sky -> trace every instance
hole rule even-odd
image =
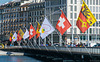
[[[0,0],[0,5],[10,1],[13,1],[11,0]]]

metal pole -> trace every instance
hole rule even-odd
[[[51,33],[51,46],[53,46],[53,33]],[[50,20],[52,25],[53,25],[53,20],[51,20],[51,15],[50,16]],[[50,15],[51,13],[52,13],[50,8],[49,7]],[[50,2],[49,0],[49,4],[52,4]]]
[[[62,45],[62,35],[60,33],[60,43],[59,41],[61,47]]]
[[[72,43],[74,43],[73,38],[73,27],[74,15],[74,2],[73,4],[73,8],[72,15],[73,13],[72,18]]]
[[[46,0],[45,2],[45,18],[46,16]],[[44,40],[44,45],[46,45],[46,37]]]
[[[96,33],[95,42],[97,42],[97,26],[95,26],[96,32],[95,30]],[[97,21],[97,23],[98,23],[98,22]]]
[[[89,46],[89,32],[90,28],[88,28],[88,48]],[[88,2],[88,6],[89,8],[89,4]],[[89,0],[88,1],[89,3]]]
[[[39,41],[38,39],[39,45],[40,47],[40,35],[39,37]],[[40,24],[40,19],[39,22]],[[41,18],[41,20],[42,20],[42,19]]]
[[[39,37],[39,47],[40,45],[40,35]]]

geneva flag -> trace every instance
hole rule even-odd
[[[22,38],[19,32],[21,31],[18,31],[17,37],[17,41],[21,41]]]
[[[61,11],[62,13],[56,25],[56,27],[61,34],[62,36],[66,30],[71,26],[70,22],[68,20],[62,10]]]
[[[41,27],[39,23],[40,22],[37,22],[37,26],[36,35],[36,39],[40,36],[40,32],[39,31]]]
[[[83,1],[82,7],[78,18],[76,24],[77,26],[81,31],[83,33],[91,26],[97,21],[94,16],[89,9],[85,2]]]

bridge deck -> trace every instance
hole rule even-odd
[[[62,47],[48,46],[44,47],[46,46],[37,47],[37,45],[35,48],[31,47],[30,48],[25,46],[16,46],[12,47],[8,47],[3,49],[10,49],[8,50],[13,49],[26,49],[37,50],[41,50],[50,51],[61,52],[65,53],[78,54],[87,54],[96,55],[100,55],[100,48],[92,47],[85,47],[87,48],[83,47],[68,47],[70,48],[66,47]],[[2,49],[2,48],[1,47],[1,49]]]

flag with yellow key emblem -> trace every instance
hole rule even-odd
[[[79,16],[76,23],[77,26],[81,31],[83,33],[91,26],[97,21],[93,14],[92,14],[90,10],[84,1],[83,2]]]

